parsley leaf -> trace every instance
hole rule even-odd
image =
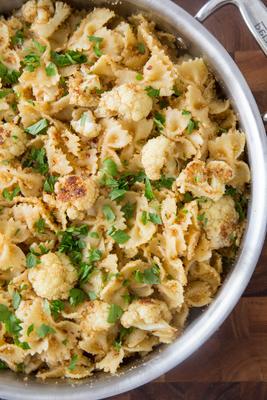
[[[103,167],[102,165],[101,171],[102,173],[113,177],[117,175],[118,173],[118,171],[116,163],[111,159],[105,159],[103,162]]]
[[[118,244],[123,244],[127,242],[130,238],[130,237],[125,231],[118,229],[120,230],[117,230],[113,227],[109,229],[107,233],[108,233],[109,237],[110,235],[114,241]]]
[[[93,291],[88,291],[88,295],[91,301],[93,301],[97,299],[97,296],[95,292]]]
[[[151,183],[148,177],[146,177],[145,180],[145,197],[149,200],[153,200],[155,196],[154,196],[152,188]]]
[[[4,361],[0,360],[0,370],[8,369],[8,367]]]
[[[177,88],[175,85],[173,88],[173,93],[174,91],[173,95],[177,97],[178,97],[182,94],[181,93]]]
[[[110,199],[112,200],[116,200],[120,199],[126,194],[126,190],[124,189],[116,189],[112,190],[109,194]]]
[[[42,54],[44,53],[46,49],[46,45],[43,45],[37,41],[33,39],[33,43],[36,49]]]
[[[78,360],[78,355],[76,354],[74,354],[71,358],[70,364],[68,368],[71,372],[72,371],[76,368],[76,364]]]
[[[45,338],[48,334],[52,334],[55,333],[55,330],[51,327],[50,326],[45,324],[41,324],[36,330],[37,335],[41,338]]]
[[[26,157],[24,163],[23,161],[23,166],[32,168],[40,173],[44,175],[47,174],[49,169],[46,154],[46,152],[44,148],[39,149],[34,147],[33,147],[26,153]]]
[[[154,213],[149,213],[149,220],[153,223],[157,225],[163,224],[162,223],[161,217]]]
[[[197,216],[197,220],[200,222],[205,226],[207,224],[208,220],[206,216],[205,217],[205,213],[201,213],[203,214],[200,214]]]
[[[104,205],[102,209],[104,215],[107,220],[107,221],[111,222],[115,220],[116,218],[116,217],[112,209],[109,205]]]
[[[158,130],[161,131],[164,129],[165,124],[166,120],[164,116],[158,112],[156,112],[153,121],[154,119],[154,123],[155,123]]]
[[[145,271],[143,272],[137,270],[134,275],[135,279],[138,283],[141,283],[153,285],[160,284],[160,270],[157,264],[153,264],[153,265],[151,268],[143,270]]]
[[[158,89],[156,89],[151,86],[147,86],[145,89],[145,92],[146,90],[148,96],[153,98],[161,96],[160,95],[160,90]]]
[[[3,85],[12,85],[17,83],[19,78],[21,74],[20,71],[8,69],[0,60],[0,75],[1,81]]]
[[[145,225],[147,224],[148,220],[148,213],[145,211],[143,211],[141,217],[141,222]]]
[[[17,30],[14,36],[11,37],[11,42],[13,46],[22,46],[22,43],[23,45],[25,39],[24,35],[23,30]]]
[[[182,115],[186,116],[187,115],[191,115],[191,112],[185,109],[182,110]]]
[[[52,300],[50,304],[50,309],[52,314],[55,319],[57,319],[61,311],[63,311],[65,306],[64,302],[61,300]]]
[[[56,75],[57,73],[56,65],[54,63],[50,62],[45,69],[47,76],[51,77]]]
[[[198,122],[191,118],[188,123],[186,130],[187,133],[190,134],[196,129],[198,128]]]
[[[141,43],[141,42],[137,44],[137,48],[140,54],[145,54],[146,51],[144,43]]]
[[[2,195],[4,199],[8,201],[12,201],[14,198],[15,197],[20,193],[20,189],[19,186],[16,186],[12,191],[8,191],[8,189],[6,188],[3,190]]]
[[[58,179],[56,176],[50,175],[46,178],[46,179],[44,183],[43,190],[48,193],[52,193],[54,192],[54,188],[55,184]]]
[[[136,205],[135,203],[131,203],[127,202],[121,209],[124,214],[125,218],[128,219],[132,218],[134,215],[134,213]]]
[[[16,310],[19,306],[21,301],[21,297],[19,293],[20,292],[14,291],[13,295],[12,296],[12,304],[14,309]]]
[[[37,232],[40,233],[44,233],[45,227],[46,223],[45,225],[45,220],[43,218],[39,218],[35,223],[34,226]]]
[[[109,310],[107,321],[107,322],[111,324],[116,322],[121,317],[123,313],[123,309],[119,306],[115,304],[111,304]]]
[[[82,262],[82,251],[85,246],[85,242],[83,241],[81,237],[89,235],[88,234],[89,229],[87,225],[83,225],[79,226],[73,226],[68,228],[64,231],[57,232],[60,240],[58,251],[64,253],[68,255],[72,263],[77,266]]]
[[[33,268],[37,266],[40,262],[39,258],[34,254],[31,252],[29,252],[26,257],[26,264],[27,268]]]
[[[33,332],[34,328],[34,324],[32,324],[28,326],[27,331],[27,336],[28,336]]]
[[[247,207],[247,199],[243,194],[233,187],[231,186],[226,186],[225,195],[228,195],[232,197],[235,203],[235,209],[239,216],[239,220],[240,222],[244,221],[246,217]]]
[[[87,297],[88,297],[84,291],[78,288],[73,288],[70,290],[69,297],[69,301],[71,305],[75,307],[84,301],[85,301]]]
[[[37,134],[42,134],[46,133],[47,130],[49,126],[49,121],[46,119],[42,119],[40,120],[34,124],[30,126],[25,129],[25,132],[30,134],[34,136],[39,135]]]
[[[0,304],[0,322],[4,323],[5,325],[6,331],[17,338],[19,334],[19,333],[22,329],[21,324],[20,326],[21,321],[9,310],[7,306]]]
[[[97,239],[99,239],[100,236],[99,235],[97,232],[92,231],[91,233],[90,231],[88,235],[92,238]]]
[[[139,73],[137,73],[136,76],[136,80],[140,81],[144,79],[143,75]]]
[[[58,53],[54,51],[51,52],[51,58],[55,65],[59,67],[64,67],[76,64],[80,64],[88,62],[87,61],[87,56],[81,52],[72,50],[69,50],[65,53]]]
[[[89,41],[95,43],[93,48],[94,52],[97,57],[101,57],[103,54],[100,49],[100,47],[103,41],[103,38],[91,35],[89,36],[88,37]]]
[[[158,190],[162,189],[160,188],[164,188],[171,189],[172,187],[172,185],[175,180],[175,178],[171,177],[166,177],[162,175],[160,179],[156,181],[153,181],[153,186]]]
[[[7,96],[8,94],[13,93],[13,90],[11,89],[2,89],[4,90],[0,90],[0,99],[1,99]]]
[[[29,54],[25,56],[22,62],[23,67],[24,66],[27,71],[32,72],[36,69],[41,65],[40,62],[40,56],[34,53],[29,53]]]

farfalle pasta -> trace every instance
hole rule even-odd
[[[157,30],[154,23],[139,14],[127,19],[119,18],[108,8],[97,8],[89,12],[74,10],[64,2],[48,0],[29,0],[9,18],[1,18],[0,25],[0,351],[0,367],[35,375],[42,379],[63,377],[77,379],[88,377],[98,370],[114,375],[128,357],[145,355],[162,343],[169,344],[181,335],[191,308],[207,306],[214,299],[227,271],[225,266],[234,260],[245,227],[250,177],[250,172],[245,155],[246,135],[238,129],[237,119],[229,101],[216,93],[216,80],[203,59],[175,53],[175,41],[172,35]]]

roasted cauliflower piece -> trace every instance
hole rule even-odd
[[[16,157],[22,155],[26,148],[27,137],[23,130],[19,127],[12,123],[5,123],[0,125],[0,161],[10,160]]]
[[[141,153],[141,161],[147,175],[149,179],[154,180],[160,179],[162,169],[168,158],[171,154],[173,147],[173,143],[168,139],[162,135],[155,138],[149,140],[143,147]]]
[[[78,278],[76,270],[70,262],[68,257],[63,254],[50,253],[40,256],[40,263],[33,268],[29,270],[28,275],[29,280],[31,283],[36,294],[41,297],[49,300],[64,299],[68,298],[70,289],[74,286]]]

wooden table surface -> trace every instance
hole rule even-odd
[[[125,394],[111,398],[114,400],[234,400],[267,400],[267,239],[263,251],[254,274],[245,292],[234,310],[221,327],[197,352],[179,366],[155,381]],[[229,52],[240,68],[252,89],[261,112],[267,112],[267,58],[261,51],[245,26],[237,9],[233,5],[228,5],[218,11],[205,22],[205,26],[213,33]],[[175,2],[194,15],[207,0],[177,0]]]

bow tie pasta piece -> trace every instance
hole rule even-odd
[[[24,350],[13,344],[2,344],[0,347],[0,359],[7,364],[7,366],[12,370],[17,372],[18,366],[25,363],[27,365],[30,361],[30,356],[28,356],[29,352],[28,350]]]
[[[206,164],[203,161],[197,160],[188,163],[185,169],[180,174],[176,181],[177,186],[180,193],[184,193],[187,191],[191,192],[197,197],[205,196],[215,201],[220,199],[224,193],[226,184],[231,181],[234,175],[233,170],[225,161],[211,161]]]
[[[123,348],[121,348],[117,351],[113,347],[108,353],[100,362],[96,363],[96,368],[102,370],[104,370],[104,372],[108,372],[112,374],[115,374],[125,355]]]
[[[62,299],[68,299],[70,289],[74,286],[77,280],[77,273],[67,257],[63,254],[48,253],[41,256],[40,263],[33,268],[29,270],[28,274],[29,280],[38,296],[51,300]]]
[[[146,331],[136,328],[135,328],[127,335],[125,341],[123,345],[124,350],[125,350],[130,353],[139,352],[148,352],[152,350],[154,346],[158,344],[159,343],[159,339],[157,337],[149,335],[150,334]]]
[[[26,266],[26,258],[22,250],[18,246],[14,244],[10,241],[6,239],[4,235],[0,234],[0,275],[1,279],[10,279],[22,273]]]
[[[50,12],[53,7],[53,3],[48,0],[46,1],[36,0],[35,5],[32,1],[33,8],[36,7],[36,15],[34,19],[30,29],[36,34],[40,37],[45,38],[49,38],[67,18],[71,12],[71,8],[65,3],[58,1],[55,4],[55,8],[53,11],[53,15],[47,11],[50,7]]]
[[[168,107],[165,113],[165,120],[166,118],[165,126],[163,130],[163,134],[170,139],[175,140],[179,139],[179,138],[183,133],[187,127],[190,119],[190,113],[186,114],[181,111],[177,109],[173,109],[170,107]]]
[[[114,88],[110,91],[102,94],[96,113],[97,117],[106,117],[119,116],[124,119],[127,119],[135,121],[139,121],[142,119],[147,117],[152,109],[153,104],[152,100],[141,87],[136,84],[125,84]]]
[[[209,74],[207,67],[204,62],[202,58],[197,58],[193,60],[186,61],[176,67],[177,72],[181,80],[190,85],[191,84],[198,85],[196,86],[200,87],[204,86],[207,81]]]
[[[184,291],[183,287],[180,282],[179,282],[175,280],[167,280],[169,281],[165,281],[157,287],[160,294],[163,299],[166,303],[170,309],[179,309],[182,305],[184,301],[184,297],[183,293]]]
[[[114,12],[106,8],[95,8],[92,12],[87,15],[81,22],[78,27],[69,40],[68,47],[74,50],[83,50],[83,49],[87,50],[91,47],[91,43],[88,39],[88,36],[94,36],[95,32],[104,26],[109,20],[115,16]]]
[[[148,298],[133,301],[130,305],[127,311],[122,315],[121,319],[121,323],[126,329],[132,326],[143,330],[148,331],[152,334],[159,337],[160,341],[164,343],[170,343],[174,338],[176,333],[176,329],[169,325],[171,318],[171,314],[166,304],[162,301]]]
[[[10,38],[9,37],[9,33],[8,26],[3,22],[5,21],[0,21],[0,50],[1,52],[5,50],[8,47]]]

